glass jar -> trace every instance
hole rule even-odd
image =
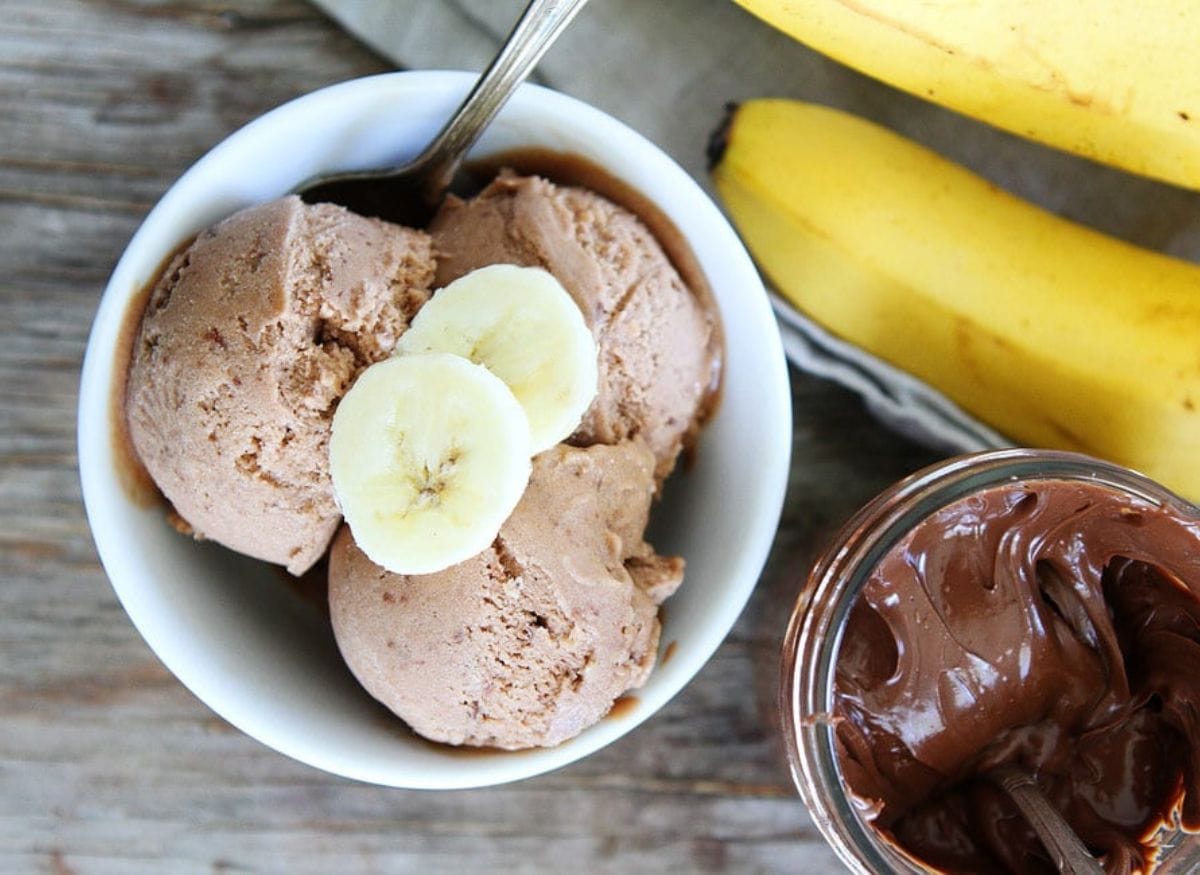
[[[918,472],[878,495],[847,522],[815,564],[791,616],[782,654],[780,707],[791,773],[800,793],[821,833],[851,870],[858,873],[927,873],[931,871],[884,839],[867,819],[866,803],[849,794],[836,753],[833,718],[835,671],[843,631],[854,603],[874,567],[913,527],[941,508],[979,491],[1019,481],[1078,480],[1107,487],[1161,506],[1169,506],[1186,516],[1200,517],[1200,510],[1152,481],[1128,469],[1077,454],[1044,450],[1006,449],[956,457]],[[1200,836],[1164,826],[1158,837],[1160,852],[1157,875],[1178,875],[1200,871]]]

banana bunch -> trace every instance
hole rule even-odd
[[[782,100],[757,100],[740,105],[731,117],[714,171],[714,183],[741,235],[773,285],[798,308],[839,335],[939,388],[965,409],[1021,444],[1082,451],[1139,469],[1191,499],[1200,499],[1200,266],[1146,251],[1057,217],[1015,197],[916,144],[864,120],[823,107]]]
[[[423,306],[397,346],[396,355],[364,370],[336,408],[330,443],[330,470],[336,498],[359,548],[375,563],[397,574],[429,574],[462,562],[487,548],[524,494],[531,472],[531,457],[567,438],[575,430],[598,390],[597,346],[578,306],[556,279],[545,270],[501,264],[475,270],[441,289]]]
[[[911,93],[1016,133],[1115,166],[1191,188],[1200,188],[1200,4],[1193,0],[998,0],[966,3],[950,0],[737,0],[742,6],[787,34],[850,66]]]

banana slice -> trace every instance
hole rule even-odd
[[[453,354],[428,353],[394,357],[366,368],[340,402],[334,417],[330,447],[330,468],[336,497],[358,545],[372,561],[397,574],[423,574],[439,571],[478,554],[489,545],[522,496],[532,470],[527,416],[509,388],[485,368]]]
[[[598,371],[596,344],[578,306],[557,280],[543,269],[501,264],[475,270],[441,289],[423,306],[397,346],[397,354],[433,351],[455,353],[487,368],[508,385],[528,415],[534,455],[562,441],[574,431],[597,393]]]

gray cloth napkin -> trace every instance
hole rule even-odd
[[[1023,197],[1113,234],[1184,257],[1200,256],[1200,197],[1105,168],[1021,140],[896,91],[845,68],[774,31],[727,0],[592,0],[547,54],[532,79],[590,103],[629,124],[664,149],[711,193],[704,149],[728,102],[763,96],[791,97],[837,106],[880,123],[929,146]],[[950,453],[1005,445],[1008,441],[923,383],[833,336],[773,295],[773,302],[788,359],[800,369],[835,381],[859,393],[880,420],[912,438]],[[347,29],[402,68],[483,70],[525,5],[525,0],[314,0]]]

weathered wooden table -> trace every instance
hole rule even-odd
[[[0,872],[156,873],[206,871],[364,872],[489,870],[823,872],[839,869],[792,790],[776,728],[777,657],[784,625],[804,569],[833,528],[876,491],[935,456],[884,431],[850,394],[834,386],[794,373],[794,459],[786,510],[771,562],[741,620],[704,671],[661,713],[611,748],[553,774],[495,789],[444,793],[399,791],[352,783],[293,762],[234,731],[183,688],[158,662],[126,619],[96,558],[84,516],[76,470],[75,411],[79,367],[99,294],[121,250],[155,200],[196,157],[250,118],[306,90],[393,67],[300,0],[152,2],[0,0]],[[1012,167],[1016,187],[1057,179],[1061,190],[1080,192],[1055,204],[1157,245],[1196,234],[1197,198],[1041,152],[1027,165],[1028,146],[877,86],[788,41],[719,0],[594,0],[542,66],[541,81],[601,105],[666,146],[691,172],[703,176],[703,140],[727,100],[778,92],[840,102],[928,140],[960,160]],[[479,68],[515,16],[517,0],[446,3],[412,2],[412,26],[398,44],[405,65]],[[667,107],[631,98],[673,62],[704,60]],[[1094,178],[1122,197],[1113,211],[1096,209]]]

